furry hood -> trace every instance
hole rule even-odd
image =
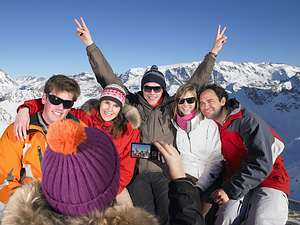
[[[71,217],[65,216],[54,211],[49,205],[43,193],[41,183],[37,181],[34,181],[23,185],[14,192],[10,197],[3,212],[2,225],[37,225],[35,224],[44,225],[81,225],[85,224],[94,225],[108,225],[112,224],[117,225],[158,225],[156,218],[142,209],[137,207],[119,206],[108,207],[105,211],[96,211],[87,216],[77,217]]]
[[[121,111],[126,120],[131,122],[134,129],[136,129],[140,127],[141,123],[141,117],[138,111],[138,109],[133,106],[126,104],[125,104]],[[92,116],[93,114],[93,110],[95,110],[99,111],[99,100],[95,99],[91,99],[87,101],[80,107],[86,113]]]

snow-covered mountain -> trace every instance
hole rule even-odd
[[[300,109],[300,67],[289,66],[284,64],[262,63],[255,63],[247,62],[243,63],[223,62],[216,63],[211,77],[211,81],[221,84],[229,93],[230,98],[235,97],[246,104],[246,107],[258,114],[275,130],[285,143],[286,148],[282,155],[285,160],[285,165],[291,177],[291,198],[300,200]],[[0,130],[1,134],[9,123],[14,120],[16,113],[16,107],[25,100],[41,97],[46,78],[24,77],[13,79],[0,70],[0,120],[2,121]],[[171,95],[175,93],[178,87],[186,82],[196,69],[200,62],[192,62],[194,63],[177,64],[165,66],[160,66],[158,69],[165,74],[167,86],[167,90]],[[81,95],[75,105],[76,108],[83,104],[87,99],[94,98],[99,98],[102,88],[96,81],[93,74],[86,73],[82,73],[71,76],[79,83],[81,90]],[[134,68],[119,76],[130,91],[135,92],[140,90],[140,85],[143,74],[152,66],[146,67]]]

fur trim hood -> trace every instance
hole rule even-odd
[[[141,124],[141,117],[138,111],[138,109],[133,106],[126,104],[125,104],[121,111],[126,120],[131,122],[132,123],[132,127],[135,129],[139,128]],[[93,114],[93,110],[95,110],[99,111],[99,100],[97,99],[91,99],[87,101],[80,107],[86,113],[92,116]]]
[[[23,185],[14,192],[10,197],[3,212],[2,225],[26,225],[30,224],[33,225],[37,224],[42,225],[81,225],[85,224],[94,225],[141,225],[139,224],[148,225],[158,225],[156,218],[142,209],[137,207],[119,206],[108,207],[105,211],[96,211],[87,216],[77,217],[71,217],[65,216],[54,211],[49,205],[43,193],[41,183],[38,181],[34,181]]]

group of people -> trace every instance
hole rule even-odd
[[[80,17],[80,22],[75,19],[77,26],[77,34],[86,46],[88,58],[97,80],[103,89],[99,99],[88,100],[80,109],[71,108],[81,92],[79,86],[73,79],[60,75],[53,76],[46,82],[42,98],[27,101],[19,107],[16,121],[7,128],[0,140],[0,211],[4,209],[2,224],[25,224],[29,221],[41,224],[73,224],[76,220],[82,223],[102,224],[190,224],[286,224],[288,212],[289,176],[283,165],[283,160],[280,155],[284,148],[284,144],[272,129],[259,117],[235,99],[228,100],[228,94],[221,86],[209,83],[215,60],[227,38],[219,25],[212,48],[187,82],[179,88],[174,96],[168,95],[164,74],[154,65],[143,75],[140,92],[132,93],[124,86],[120,78],[116,76],[100,50],[93,41],[84,20]],[[163,156],[163,161],[131,158],[131,142],[153,143]]]

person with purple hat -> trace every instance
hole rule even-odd
[[[85,45],[91,66],[98,82],[103,87],[113,83],[120,85],[126,90],[126,102],[138,108],[142,118],[142,124],[139,129],[141,133],[141,141],[145,143],[149,143],[153,141],[160,140],[170,144],[175,144],[175,128],[172,126],[171,119],[174,113],[175,104],[174,101],[174,96],[170,96],[167,92],[165,77],[163,73],[159,71],[157,66],[153,65],[144,75],[141,82],[141,91],[132,94],[123,84],[121,79],[115,75],[111,67],[99,49],[93,41],[89,31],[82,17],[80,16],[81,24],[75,19],[76,24],[78,25],[77,34]],[[148,211],[157,215],[161,224],[168,224],[168,208],[169,202],[167,194],[169,181],[164,175],[161,169],[152,162],[138,159],[136,165],[137,169],[137,173],[128,187],[132,198],[135,205],[145,207]],[[221,31],[220,25],[211,51],[207,54],[202,62],[195,71],[187,83],[195,83],[200,87],[206,83],[209,79],[213,69],[215,58],[225,42],[227,38],[224,34],[226,27]]]
[[[15,225],[36,224],[40,225],[81,224],[93,224],[97,225],[106,224],[113,224],[128,225],[132,224],[157,225],[157,219],[152,215],[140,208],[115,205],[114,200],[118,192],[120,179],[120,167],[119,154],[114,143],[111,139],[104,131],[91,127],[84,127],[80,124],[70,119],[56,121],[49,127],[47,135],[48,145],[45,152],[42,164],[42,180],[31,182],[21,186],[10,197],[4,210],[2,225]]]
[[[111,84],[104,88],[100,96],[99,100],[94,99],[89,100],[79,109],[72,108],[69,112],[84,122],[88,127],[95,127],[104,131],[111,137],[117,147],[119,153],[121,170],[120,173],[120,186],[118,192],[117,200],[119,204],[125,204],[132,205],[132,200],[126,188],[133,176],[136,159],[130,157],[131,142],[140,142],[140,133],[138,128],[141,122],[140,115],[135,107],[125,104],[125,90],[117,84]],[[25,121],[28,116],[28,107],[30,110],[30,115],[40,110],[42,106],[40,99],[25,101],[24,105],[18,107],[26,106],[26,108],[20,108],[15,124],[16,124],[16,134],[18,130],[17,126],[20,124],[16,121]],[[22,126],[18,126],[21,130],[23,130]]]

